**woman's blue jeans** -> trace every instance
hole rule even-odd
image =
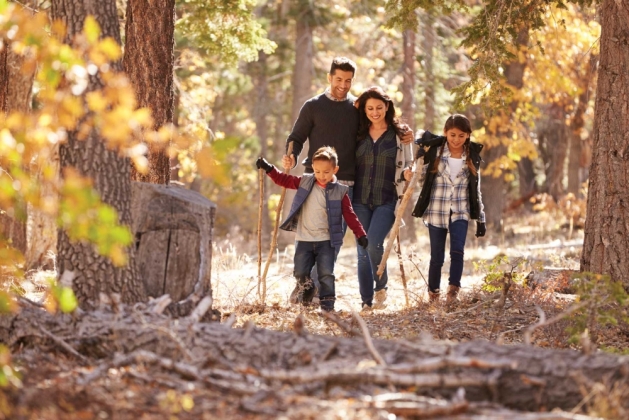
[[[373,300],[374,292],[382,289],[386,289],[388,278],[386,267],[381,277],[377,277],[377,269],[382,259],[384,248],[383,244],[395,221],[395,202],[390,203],[378,206],[368,206],[354,201],[353,207],[356,214],[363,227],[367,233],[368,243],[367,250],[357,245],[358,273],[359,288],[362,302],[371,305]]]
[[[440,289],[441,275],[441,270],[444,262],[446,238],[449,230],[450,234],[450,259],[451,257],[449,284],[455,286],[460,287],[464,260],[464,250],[468,228],[468,220],[457,220],[449,222],[449,229],[441,228],[428,224],[431,252],[431,256],[428,275],[429,291],[436,292]]]

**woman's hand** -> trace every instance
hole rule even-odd
[[[412,179],[413,173],[413,172],[410,168],[406,168],[403,173],[404,179],[408,182]]]

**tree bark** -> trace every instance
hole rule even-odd
[[[144,287],[138,278],[134,263],[135,251],[134,247],[129,247],[127,251],[130,263],[124,267],[116,267],[109,259],[98,254],[91,244],[71,242],[67,234],[60,230],[58,242],[58,271],[62,276],[66,271],[74,273],[73,290],[83,308],[92,306],[97,300],[100,292],[109,293],[119,293],[124,302],[137,302],[145,299]],[[79,140],[76,132],[70,132],[66,143],[60,146],[60,163],[63,175],[63,168],[74,167],[84,176],[90,177],[103,202],[117,209],[120,224],[131,226],[131,188],[130,163],[129,159],[121,157],[116,150],[111,150],[107,147],[97,131],[93,128],[85,140]],[[76,34],[82,31],[85,18],[90,14],[95,17],[101,28],[102,37],[110,37],[120,44],[120,33],[115,0],[105,0],[85,2],[77,0],[53,0],[51,8],[52,18],[61,20],[65,23],[67,30],[65,42],[71,45]],[[102,87],[102,80],[98,77],[91,77],[87,92]],[[112,63],[112,68],[116,71],[122,70],[120,63]]]
[[[584,241],[581,259],[581,269],[585,271],[610,274],[613,280],[621,281],[625,289],[629,289],[629,218],[629,127],[629,74],[626,70],[629,66],[629,3],[610,0],[605,0],[600,8],[601,38],[601,45],[593,135],[593,152],[588,191],[588,199]]]
[[[416,394],[451,397],[460,386],[465,389],[465,398],[470,401],[490,401],[515,409],[530,411],[549,411],[555,408],[571,410],[579,404],[594,382],[603,382],[609,389],[626,384],[629,374],[627,357],[599,352],[589,356],[573,350],[557,350],[521,345],[502,346],[486,341],[477,340],[458,344],[433,340],[399,341],[373,340],[369,349],[364,338],[348,338],[312,335],[303,330],[290,333],[258,329],[250,322],[243,329],[232,329],[220,323],[200,323],[190,318],[173,320],[158,313],[158,301],[132,310],[117,306],[114,314],[106,307],[74,317],[67,315],[52,315],[42,309],[27,306],[18,314],[0,316],[0,339],[12,349],[18,347],[22,350],[50,343],[96,366],[71,376],[84,384],[107,372],[110,367],[122,367],[142,362],[126,355],[151,353],[152,358],[167,358],[172,361],[161,365],[165,368],[177,368],[185,378],[200,380],[220,376],[235,389],[249,388],[249,395],[263,389],[286,392],[293,397],[307,387],[310,396],[336,387],[349,389],[354,395],[363,393],[400,392],[411,387]],[[363,362],[377,358],[375,352],[385,363],[368,365]],[[629,400],[619,399],[619,403],[625,408],[629,407]]]
[[[403,32],[404,53],[403,76],[402,92],[403,97],[401,109],[403,120],[414,132],[416,128],[415,121],[415,60],[416,34],[411,30],[407,30]],[[415,219],[412,215],[412,206],[407,206],[403,216],[406,225],[405,228],[400,230],[400,235],[401,239],[416,242],[417,237],[415,223]]]
[[[173,107],[174,103],[173,84],[174,48],[175,0],[128,0],[127,7],[125,33],[125,46],[123,66],[134,88],[139,107],[146,107],[150,108],[156,130],[165,125],[173,122]],[[149,170],[147,174],[141,174],[132,167],[132,179],[137,181],[161,184],[168,184],[170,179],[170,166],[167,145],[159,145],[148,143],[148,152]]]

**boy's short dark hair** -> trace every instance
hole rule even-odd
[[[344,71],[352,72],[353,77],[356,71],[356,64],[350,59],[346,57],[335,57],[332,62],[329,75],[334,75],[336,69]]]
[[[314,154],[312,158],[312,162],[317,161],[327,161],[331,163],[334,167],[338,166],[338,156],[334,148],[329,146],[325,146],[318,149]]]

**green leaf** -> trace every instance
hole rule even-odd
[[[77,300],[71,288],[66,287],[62,287],[59,293],[59,307],[62,312],[67,313],[73,312],[77,308],[78,304]]]
[[[4,13],[7,9],[8,5],[8,2],[5,0],[0,0],[0,13]]]

